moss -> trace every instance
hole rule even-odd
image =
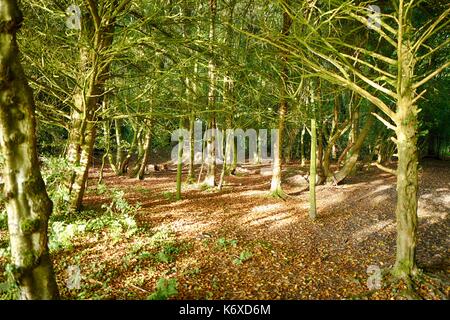
[[[41,222],[39,218],[33,219],[28,219],[28,218],[21,222],[21,223],[20,227],[22,232],[26,234],[34,233],[34,232],[38,231],[41,225]]]

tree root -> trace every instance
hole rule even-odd
[[[450,284],[445,280],[436,275],[432,274],[426,273],[419,269],[416,273],[407,277],[399,278],[393,275],[392,276],[393,283],[397,284],[403,281],[406,285],[406,289],[400,292],[400,295],[410,300],[447,300],[449,295],[445,292],[450,289]]]
[[[421,270],[419,270],[414,274],[407,277],[400,277],[392,273],[392,269],[388,268],[381,271],[382,281],[382,289],[393,292],[396,299],[421,300],[447,300],[449,297],[450,284],[447,280],[442,278],[435,274],[426,273]],[[371,299],[373,295],[380,291],[375,289],[368,291],[356,296],[350,297],[350,299]]]
[[[274,191],[270,191],[268,195],[269,197],[274,198],[285,200],[289,197],[281,188],[279,188]]]

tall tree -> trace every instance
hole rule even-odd
[[[277,197],[285,197],[281,187],[282,159],[282,150],[285,127],[286,116],[288,105],[286,95],[286,87],[289,79],[288,70],[288,55],[283,51],[281,60],[282,68],[280,90],[280,101],[278,113],[278,135],[274,146],[273,167],[273,171],[271,183],[270,193]],[[292,22],[291,14],[286,10],[283,14],[282,36],[286,37],[289,35]],[[285,4],[289,6],[289,1]]]
[[[216,86],[217,80],[216,69],[216,65],[214,45],[216,37],[216,27],[217,5],[217,0],[209,0],[210,17],[209,34],[209,54],[210,56],[208,66],[209,87],[208,96],[208,108],[210,113],[209,124],[209,134],[207,138],[207,156],[206,160],[207,166],[207,171],[204,182],[206,186],[213,187],[216,185],[215,177],[216,169],[216,127],[217,129],[216,121],[216,117],[214,109],[216,102]]]
[[[19,29],[23,20],[22,15],[16,0],[0,0],[0,7],[0,81],[0,147],[3,158],[3,175],[5,182],[5,198],[8,215],[8,228],[10,236],[11,253],[14,277],[20,287],[20,299],[58,299],[58,291],[53,268],[50,258],[47,243],[48,220],[52,210],[52,203],[47,194],[44,183],[40,173],[36,145],[36,137],[35,108],[32,92],[28,84],[20,63],[18,47],[16,41],[16,33]]]
[[[376,113],[372,114],[396,133],[395,141],[398,151],[397,184],[397,205],[396,209],[397,225],[397,245],[396,262],[392,273],[399,277],[412,278],[417,272],[415,255],[417,242],[418,164],[417,144],[418,134],[418,110],[417,103],[425,92],[417,93],[417,89],[441,72],[450,66],[450,61],[444,61],[441,65],[421,76],[415,73],[418,62],[428,57],[449,43],[448,39],[432,47],[427,42],[436,32],[450,23],[449,15],[450,8],[445,8],[435,21],[423,26],[418,30],[413,25],[413,11],[421,6],[422,2],[411,0],[392,1],[394,6],[391,13],[386,13],[380,16],[380,25],[371,24],[371,20],[366,18],[367,8],[347,2],[319,17],[325,18],[321,26],[328,25],[329,21],[343,21],[351,19],[367,26],[370,32],[375,32],[383,44],[372,49],[359,47],[346,38],[330,36],[326,37],[317,30],[321,28],[314,27],[304,20],[310,32],[308,38],[303,34],[297,35],[295,43],[282,44],[294,57],[302,62],[302,66],[328,81],[349,88],[374,104],[388,120]],[[348,48],[358,53],[350,54]],[[382,50],[388,46],[392,50]],[[427,53],[421,53],[421,49],[425,49]],[[389,99],[395,107],[393,111]],[[334,18],[329,20],[330,15]]]

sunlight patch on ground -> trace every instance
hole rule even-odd
[[[358,232],[357,232],[352,236],[353,240],[359,242],[363,240],[372,234],[384,231],[384,232],[394,230],[395,226],[395,224],[390,220],[385,220],[371,225]]]
[[[265,195],[269,192],[268,191],[262,190],[249,190],[247,191],[246,191],[239,193],[242,196],[258,196]]]
[[[291,223],[293,220],[290,213],[288,212],[282,212],[278,213],[275,213],[268,216],[258,218],[254,218],[248,217],[244,223],[248,223],[251,226],[256,226],[261,225],[270,224],[269,228],[275,227],[279,227],[286,224]]]
[[[442,200],[444,204],[449,205],[450,205],[450,194],[447,194],[439,198],[443,199]]]
[[[253,207],[250,211],[252,213],[262,213],[274,211],[282,208],[283,206],[284,205],[280,203],[276,203],[274,204],[270,204],[257,206]]]
[[[378,205],[383,203],[389,200],[389,196],[384,194],[385,195],[378,195],[372,198],[371,199],[371,203],[375,205]]]
[[[380,185],[382,186],[378,186],[375,190],[371,192],[373,194],[377,192],[388,190],[393,188],[393,186],[389,185]]]
[[[178,220],[160,225],[162,229],[167,228],[175,232],[180,233],[181,238],[185,238],[194,236],[201,232],[208,230],[214,222],[195,221],[186,219]]]

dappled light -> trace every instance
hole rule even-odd
[[[148,0],[0,0],[0,300],[188,300],[172,308],[176,303],[150,305],[151,315],[161,313],[168,319],[227,317],[225,306],[232,308],[231,317],[242,315],[284,319],[271,300],[447,300],[450,296],[449,258],[450,210],[450,3],[438,0],[352,1]],[[191,300],[224,300],[214,305]],[[241,300],[262,300],[261,304],[245,303]]]

